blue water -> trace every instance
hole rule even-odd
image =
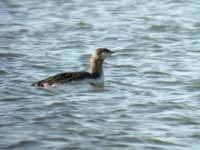
[[[0,150],[7,150],[64,150],[68,149],[87,150],[177,150],[200,150],[200,44],[200,2],[193,0],[154,0],[150,1],[144,0],[117,0],[105,1],[95,0],[91,1],[75,0],[51,0],[47,1],[37,0],[31,1],[1,0],[0,5],[0,122]],[[69,84],[46,88],[37,88],[30,86],[33,82],[64,71],[70,71],[89,70],[89,58],[94,49],[99,47],[106,47],[116,52],[113,57],[105,62],[105,79],[104,86],[98,87],[85,83],[77,84]]]

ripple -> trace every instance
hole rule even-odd
[[[29,149],[36,148],[36,149],[42,146],[43,144],[43,142],[35,140],[23,140],[21,141],[20,141],[14,144],[8,146],[7,148],[11,149],[15,148],[14,149],[18,148],[16,149],[22,148],[22,149],[26,148],[24,149]]]
[[[145,71],[144,74],[146,75],[150,75],[155,76],[153,75],[160,76],[171,76],[168,72],[158,71]]]
[[[31,67],[38,69],[50,69],[51,67],[49,65],[41,64],[32,64]]]
[[[173,141],[163,140],[159,138],[147,138],[146,140],[151,143],[154,144],[158,145],[156,144],[161,145],[170,145],[181,146],[185,146],[183,145],[178,144]]]
[[[10,97],[0,98],[0,101],[6,101],[10,102],[22,100],[27,99],[26,97],[18,97],[14,96],[16,97]]]
[[[165,116],[161,115],[160,115],[159,119],[160,117],[160,119],[165,121],[169,123],[171,123],[178,124],[176,123],[183,125],[199,125],[200,123],[198,120],[193,120],[195,119],[191,118],[181,115],[176,115],[172,117],[173,116],[163,115]]]
[[[160,147],[162,146],[145,146],[145,149],[152,150],[165,150],[167,149]]]
[[[120,65],[116,64],[113,64],[112,67],[121,68],[136,68],[136,66],[132,65],[127,65],[129,64],[125,65],[127,64],[118,64]]]
[[[167,25],[153,25],[148,29],[152,31],[164,32],[168,30],[169,28],[169,26]]]
[[[153,46],[152,44],[152,48],[154,48],[158,49],[162,48],[162,45],[158,44],[154,44]]]
[[[166,85],[172,86],[172,85],[176,86],[174,85],[184,85],[185,84],[184,81],[179,80],[175,79],[171,79],[167,80],[160,80],[155,83]]]
[[[48,102],[48,106],[51,107],[55,107],[64,106],[66,104],[64,102],[60,101],[61,102],[57,101],[51,101],[53,102]]]
[[[200,82],[198,81],[191,81],[190,83],[186,84],[185,89],[190,92],[198,92],[200,88]]]

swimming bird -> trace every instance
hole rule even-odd
[[[67,83],[73,81],[80,81],[89,79],[90,80],[94,80],[103,79],[104,75],[103,70],[103,63],[105,59],[111,57],[112,51],[106,48],[97,48],[93,53],[91,56],[90,60],[90,64],[91,72],[80,71],[78,72],[67,72],[56,74],[58,75],[51,76],[45,79],[39,81],[32,84],[33,86],[44,87],[50,86],[54,84],[58,84]]]

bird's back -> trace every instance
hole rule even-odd
[[[37,82],[33,83],[33,86],[37,86],[42,87],[48,86],[56,83],[67,83],[73,81],[78,81],[86,79],[91,79],[93,78],[91,74],[88,72],[81,71],[79,72],[68,72],[62,73],[52,76],[49,77],[43,80],[41,80]]]

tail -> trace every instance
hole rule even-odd
[[[38,87],[47,87],[48,85],[48,83],[47,83],[42,80],[42,81],[35,82],[31,85],[33,86]]]
[[[32,83],[31,86],[37,86],[37,83],[35,82],[36,83]]]
[[[32,86],[39,87],[43,85],[38,83],[40,82],[35,82],[30,85]]]

